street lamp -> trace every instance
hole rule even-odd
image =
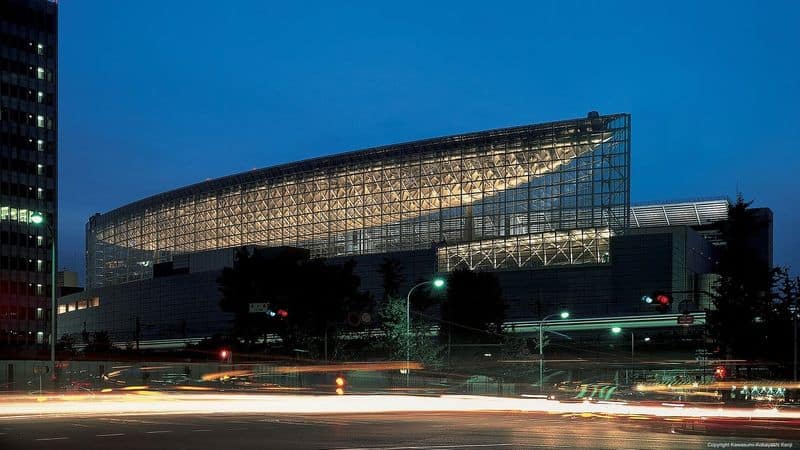
[[[431,284],[437,289],[441,288],[445,285],[445,281],[442,277],[437,277],[432,280],[424,281],[413,286],[409,291],[407,295],[407,311],[406,347],[406,385],[409,386],[410,360],[410,297],[412,293],[416,288],[427,284]]]
[[[56,252],[55,233],[52,224],[45,222],[44,216],[40,212],[36,212],[31,215],[30,220],[34,225],[40,225],[44,223],[46,229],[48,233],[48,237],[51,243],[51,334],[50,338],[51,350],[51,372],[53,377],[55,377],[55,352],[56,330]]]
[[[798,381],[797,368],[798,353],[797,348],[798,348],[797,341],[797,322],[800,315],[798,312],[800,309],[796,303],[789,307],[789,310],[792,315],[792,320],[794,340],[793,353],[793,381]]]
[[[631,357],[633,360],[634,356],[634,341],[635,337],[633,331],[631,331]],[[611,332],[616,335],[621,333],[622,329],[621,327],[616,326],[611,328]]]
[[[633,330],[630,331],[631,343],[631,366],[633,369],[635,354],[635,334]],[[617,335],[622,332],[622,328],[617,326],[611,328],[612,334]],[[649,342],[651,337],[646,337],[642,340],[645,342]],[[627,375],[628,371],[626,369],[626,382],[627,380]]]
[[[543,390],[543,373],[544,369],[543,364],[543,325],[548,319],[557,315],[562,319],[567,319],[571,315],[566,311],[562,311],[562,312],[554,314],[549,315],[540,320],[539,325],[539,389],[541,393]]]

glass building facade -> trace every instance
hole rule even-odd
[[[55,2],[43,0],[0,0],[0,297],[0,350],[13,354],[18,350],[33,350],[48,343],[50,310],[51,269],[53,265],[50,249],[55,236],[48,229],[57,230],[57,89],[58,7]],[[30,221],[35,213],[42,214],[45,223],[37,225]]]
[[[176,255],[246,245],[299,247],[310,250],[312,257],[339,257],[435,248],[439,270],[446,271],[462,266],[492,269],[532,268],[550,265],[607,264],[610,237],[628,227],[630,218],[630,115],[590,113],[586,118],[473,133],[369,149],[258,170],[201,183],[141,200],[110,212],[93,216],[87,226],[87,288],[93,288],[152,278],[152,265],[172,260]]]

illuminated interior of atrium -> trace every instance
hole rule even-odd
[[[152,277],[152,264],[173,260],[174,255],[246,245],[302,247],[309,250],[314,257],[329,257],[436,248],[441,272],[464,266],[492,270],[547,266],[558,264],[607,264],[610,236],[627,228],[630,220],[630,115],[624,114],[601,116],[595,113],[586,118],[459,135],[369,149],[258,170],[217,179],[157,195],[91,218],[87,227],[87,285],[92,288]]]

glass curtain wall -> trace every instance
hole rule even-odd
[[[577,229],[599,241],[627,227],[629,219],[629,181],[630,115],[618,114],[460,135],[377,148],[264,169],[202,183],[155,196],[91,218],[87,227],[87,285],[97,287],[152,277],[152,264],[171,260],[176,254],[246,245],[293,246],[309,249],[313,257],[359,255],[436,247],[440,249],[440,269],[448,270],[468,260],[474,248],[523,245],[534,247],[550,233]],[[583,263],[587,258],[559,258],[549,258],[554,263]],[[593,262],[602,262],[608,255],[595,245]],[[506,257],[503,263],[490,265],[496,269],[511,265]],[[568,233],[567,241],[575,243],[575,233]],[[595,244],[579,243],[584,249]]]

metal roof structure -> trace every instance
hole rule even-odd
[[[478,132],[373,148],[260,169],[212,180],[156,195],[90,218],[87,228],[87,286],[95,287],[122,283],[152,277],[152,265],[172,260],[174,255],[247,245],[290,246],[307,249],[313,257],[335,257],[431,248],[436,242],[455,246],[447,256],[453,267],[473,261],[492,261],[495,268],[512,263],[534,265],[602,263],[611,233],[626,229],[630,220],[630,115],[624,114],[600,115],[594,111],[585,118]],[[525,248],[525,255],[507,253],[508,246]],[[565,230],[592,230],[564,235]],[[466,242],[482,245],[457,246]]]
[[[726,199],[715,199],[711,200],[671,203],[639,205],[631,207],[630,222],[630,227],[635,228],[670,226],[680,225],[695,226],[709,225],[721,221],[727,220],[729,203]]]

